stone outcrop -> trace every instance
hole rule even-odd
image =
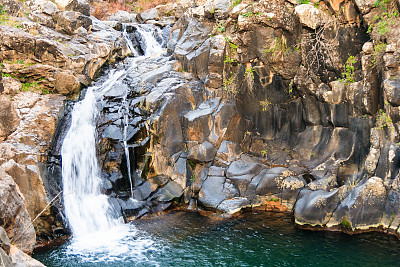
[[[167,208],[171,202],[188,204],[190,208],[201,208],[231,214],[248,207],[292,211],[297,224],[347,231],[357,231],[385,229],[398,234],[399,155],[398,146],[398,56],[396,6],[392,2],[384,4],[391,14],[390,19],[380,6],[360,1],[351,2],[333,1],[301,5],[283,1],[258,1],[251,5],[244,3],[234,6],[225,1],[209,1],[189,7],[170,30],[166,52],[179,62],[163,58],[140,67],[140,71],[124,82],[129,91],[129,115],[128,140],[134,186],[134,196],[142,202],[141,208],[124,206],[133,219]],[[119,117],[111,107],[122,101],[121,94],[110,95],[102,111],[104,118],[99,124],[104,178],[108,181],[104,190],[122,200],[128,188],[122,130]],[[163,19],[159,7],[138,15],[137,20],[155,25]],[[370,16],[377,15],[383,20],[392,20],[384,32]]]
[[[6,10],[10,20],[15,20],[15,27],[1,26],[0,33],[0,59],[3,63],[2,72],[17,79],[26,85],[26,89],[63,94],[69,96],[73,96],[79,93],[80,89],[88,85],[93,79],[97,77],[102,67],[109,62],[113,62],[117,59],[122,58],[132,53],[121,33],[110,26],[90,16],[90,10],[88,2],[83,0],[59,1],[54,2],[46,0],[41,1],[26,1],[25,5],[17,1],[0,1]],[[27,17],[21,16],[24,12],[29,15]],[[21,17],[12,18],[17,15]]]

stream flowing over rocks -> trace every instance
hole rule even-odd
[[[88,1],[25,1],[25,5],[9,0],[0,0],[0,4],[16,14],[22,7],[31,10],[26,17],[18,18],[18,27],[0,26],[0,55],[3,76],[0,82],[0,228],[11,241],[1,241],[1,254],[10,255],[8,243],[27,253],[31,253],[36,241],[50,240],[65,232],[64,202],[58,198],[62,189],[62,145],[71,123],[71,111],[77,101],[85,96],[87,85],[101,86],[117,71],[126,73],[97,101],[96,150],[101,176],[99,192],[108,196],[109,203],[127,221],[155,215],[176,206],[194,210],[210,210],[226,216],[247,208],[292,212],[296,224],[304,227],[350,232],[377,230],[400,235],[400,114],[400,33],[399,2],[395,0],[376,2],[358,0],[350,1],[330,0],[307,4],[281,0],[233,3],[226,0],[187,1],[159,6],[136,15],[119,11],[105,22],[91,16]],[[152,48],[145,35],[150,34],[164,50],[152,57],[144,57]],[[34,81],[40,86],[42,92],[23,89]]]

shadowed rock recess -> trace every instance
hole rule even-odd
[[[96,83],[105,82],[109,71],[130,68],[133,58],[114,62],[132,54],[123,36],[127,36],[138,54],[146,50],[146,44],[137,27],[156,29],[157,40],[167,49],[164,55],[136,61],[136,67],[109,91],[98,105],[98,156],[102,171],[102,190],[128,221],[155,214],[174,206],[182,206],[194,210],[211,210],[226,215],[248,208],[293,212],[297,225],[350,232],[380,229],[400,236],[400,31],[399,2],[395,0],[379,1],[322,1],[300,4],[293,0],[230,1],[226,0],[187,1],[159,6],[136,15],[120,11],[111,17],[112,21],[100,21],[91,16],[88,1],[20,1],[0,0],[1,7],[17,17],[13,25],[0,26],[0,53],[2,77],[0,84],[0,204],[0,224],[13,244],[25,252],[31,252],[37,236],[40,241],[56,237],[62,228],[62,201],[57,201],[51,210],[44,208],[61,190],[61,146],[70,122],[70,112],[75,101],[64,102],[65,96],[72,98],[103,73]],[[0,253],[10,255],[9,248],[2,240]],[[138,202],[130,201],[131,193]],[[32,226],[31,221],[40,214]]]

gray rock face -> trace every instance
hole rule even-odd
[[[206,141],[201,144],[194,146],[190,148],[188,154],[188,158],[194,160],[204,162],[208,162],[213,161],[216,153],[216,150],[214,146],[209,142]]]
[[[392,80],[393,79],[388,79],[384,81],[384,90],[386,98],[393,106],[400,106],[400,79],[396,79]]]
[[[6,254],[9,254],[10,250],[10,241],[7,235],[7,232],[3,229],[5,228],[0,227],[0,246]]]

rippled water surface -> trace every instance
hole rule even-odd
[[[83,249],[73,240],[55,249],[36,253],[34,257],[48,266],[400,266],[400,240],[392,236],[376,233],[349,236],[341,233],[318,232],[296,229],[293,225],[290,215],[271,213],[246,213],[240,217],[228,219],[211,218],[192,213],[178,211],[163,215],[155,219],[140,220],[120,231],[127,231],[131,234],[123,234],[124,238],[118,242],[107,244],[100,242],[101,236],[93,237],[93,244],[87,249]]]

